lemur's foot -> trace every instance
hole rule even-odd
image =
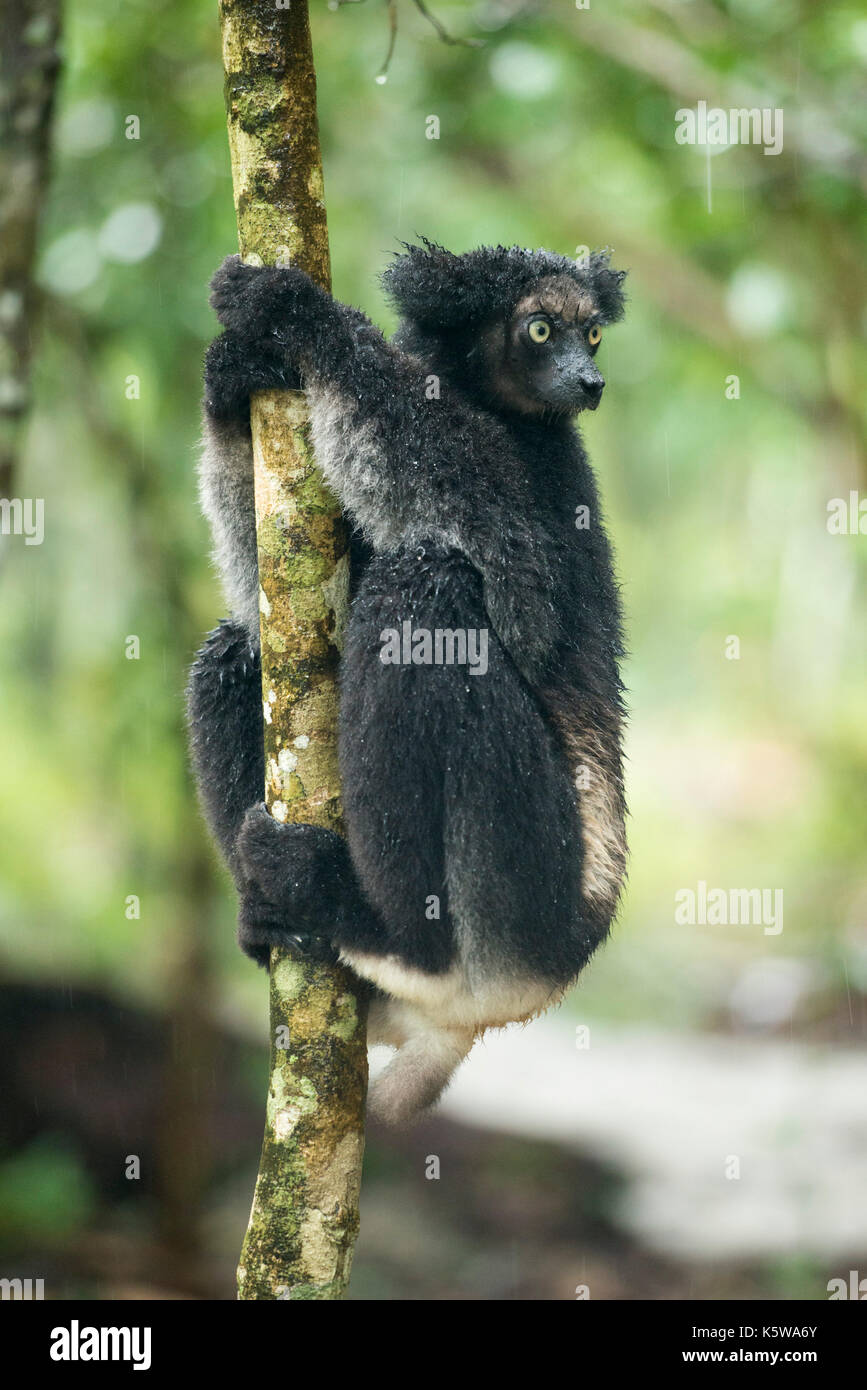
[[[277,823],[262,803],[248,809],[235,848],[241,891],[241,907],[239,917],[239,945],[261,964],[267,964],[271,946],[281,946],[302,959],[323,961],[336,960],[338,954],[332,944],[332,932],[343,919],[355,888],[345,843],[335,833],[318,826]]]
[[[237,254],[226,258],[211,280],[210,302],[224,327],[247,338],[264,339],[271,335],[281,342],[281,330],[286,330],[301,316],[309,314],[317,297],[323,293],[299,267],[258,267],[245,265]]]
[[[311,962],[336,963],[339,954],[327,937],[288,930],[282,918],[275,917],[272,906],[257,899],[252,895],[244,894],[239,915],[238,942],[244,952],[265,968],[269,966],[271,947],[279,946],[296,959]]]

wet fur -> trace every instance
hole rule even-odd
[[[203,806],[240,890],[240,944],[264,964],[271,944],[292,933],[332,946],[374,987],[370,1036],[400,1049],[378,1088],[377,1108],[398,1121],[434,1099],[483,1029],[531,1016],[560,998],[608,931],[620,892],[626,857],[621,759],[620,608],[596,487],[579,433],[564,412],[541,404],[513,346],[526,313],[550,312],[572,327],[622,316],[621,275],[599,254],[585,268],[550,253],[490,247],[458,257],[426,242],[395,259],[384,280],[404,319],[390,344],[359,312],[336,303],[297,271],[252,269],[231,258],[214,279],[213,302],[226,330],[207,352],[201,492],[233,617],[209,637],[192,671],[189,701],[191,745]],[[262,809],[262,724],[258,642],[258,602],[248,405],[252,389],[299,384],[307,390],[316,456],[353,529],[351,608],[341,670],[340,755],[348,839],[311,826],[278,825]],[[381,633],[409,619],[414,628],[488,629],[488,673],[473,678],[463,666],[383,665]],[[578,506],[590,507],[589,529],[574,526]]]

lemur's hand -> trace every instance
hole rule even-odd
[[[338,956],[331,943],[331,934],[343,911],[342,897],[351,887],[351,870],[344,842],[335,833],[320,827],[304,824],[283,824],[276,821],[262,803],[248,809],[235,846],[241,892],[238,937],[243,950],[263,965],[267,965],[271,946],[279,945],[302,959],[332,961]]]
[[[311,313],[317,301],[329,299],[303,271],[295,267],[257,267],[245,265],[237,254],[227,257],[212,278],[210,301],[220,321],[225,327],[246,338],[261,339],[271,335],[280,336],[281,331],[303,322]]]
[[[209,345],[204,361],[204,399],[207,413],[214,418],[247,420],[249,416],[249,399],[254,393],[273,389],[286,390],[301,389],[300,373],[288,360],[285,352],[273,337],[252,341],[226,330]]]

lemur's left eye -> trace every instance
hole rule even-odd
[[[528,327],[528,332],[531,339],[534,343],[540,344],[544,343],[549,339],[551,332],[551,327],[547,320],[540,318],[531,321]]]
[[[588,334],[588,342],[592,347],[596,347],[600,343],[602,336],[602,330],[600,324],[593,324],[590,328]]]

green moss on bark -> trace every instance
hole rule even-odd
[[[365,1008],[354,979],[340,968],[301,964],[274,950],[271,962],[272,1054],[265,1134],[252,1211],[237,1273],[240,1299],[335,1299],[345,1293],[357,1229],[367,1071]],[[312,458],[304,396],[270,391],[251,403],[257,518],[267,805],[277,820],[315,823],[342,831],[337,754],[337,662],[348,603],[347,539],[338,504],[324,484]],[[226,107],[241,253],[253,263],[297,263],[327,289],[331,283],[316,108],[316,90],[306,0],[293,0],[290,9],[277,8],[271,0],[221,0]]]

